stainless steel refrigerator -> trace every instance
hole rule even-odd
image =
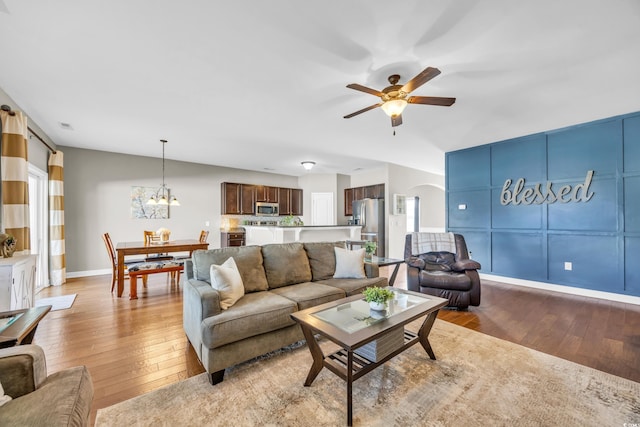
[[[384,199],[370,199],[365,199],[352,201],[353,215],[353,221],[355,225],[361,225],[361,239],[367,241],[373,241],[377,243],[377,249],[375,255],[381,257],[385,257],[385,222]]]

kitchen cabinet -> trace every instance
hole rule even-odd
[[[252,185],[232,183],[223,182],[221,185],[221,214],[238,215],[251,215],[255,213],[256,190],[256,186]]]
[[[277,203],[279,200],[279,191],[278,187],[264,186],[260,185],[256,187],[256,202],[264,202]]]
[[[221,247],[232,247],[245,246],[245,231],[241,229],[237,230],[225,231],[221,232]]]
[[[291,204],[290,202],[291,215],[298,216],[303,215],[303,193],[301,189],[291,189]]]
[[[365,198],[364,191],[364,187],[355,187],[354,189],[353,187],[353,192],[354,200],[361,200]]]
[[[256,191],[256,186],[252,185],[241,184],[240,193],[240,201],[241,199],[240,208],[240,214],[245,215],[252,215],[255,213]]]
[[[352,216],[353,214],[352,207],[352,203],[354,199],[354,195],[353,188],[346,188],[344,191],[344,215],[347,216]]]
[[[13,257],[0,259],[0,311],[7,311],[33,307],[36,275],[36,269],[37,255],[17,255]]]
[[[223,182],[221,185],[221,206],[222,214],[240,214],[241,209],[240,204],[240,190],[241,184],[229,183]]]
[[[281,216],[286,215],[290,215],[299,216],[303,215],[303,190],[299,189],[283,188],[279,188],[279,213]]]
[[[364,198],[380,199],[384,199],[385,198],[384,189],[384,184],[378,184],[376,185],[372,185],[364,187]]]
[[[286,188],[278,188],[279,196],[279,215],[289,215],[290,209],[290,189]]]
[[[352,205],[353,200],[360,200],[365,198],[380,199],[385,199],[385,184],[379,184],[360,187],[346,188],[344,191],[344,216],[353,216]]]

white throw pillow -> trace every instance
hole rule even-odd
[[[1,383],[0,384],[0,406],[5,405],[3,404],[7,403],[12,400],[12,397],[7,395],[5,395],[4,390]]]
[[[244,294],[244,289],[243,282],[234,259],[230,256],[223,264],[219,265],[212,264],[210,268],[211,283],[212,287],[220,292],[220,306],[224,311],[236,303]]]
[[[366,278],[364,267],[364,262],[365,250],[364,248],[356,250],[348,250],[343,248],[335,247],[336,268],[333,277],[336,278],[353,278],[357,279]]]

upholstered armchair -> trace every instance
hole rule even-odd
[[[45,356],[42,348],[36,345],[21,345],[0,349],[0,414],[0,426],[88,426],[93,396],[93,387],[90,375],[86,367],[82,366],[66,369],[47,375]]]
[[[466,244],[463,235],[451,233],[434,233],[414,232],[406,235],[405,248],[405,261],[407,265],[407,286],[409,290],[449,299],[449,306],[461,309],[467,309],[469,305],[478,306],[480,302],[481,289],[479,276],[477,270],[481,267],[479,263],[469,259]]]

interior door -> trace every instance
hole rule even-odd
[[[311,225],[335,225],[334,208],[333,204],[334,196],[333,192],[327,193],[311,193],[312,205],[312,216]]]

